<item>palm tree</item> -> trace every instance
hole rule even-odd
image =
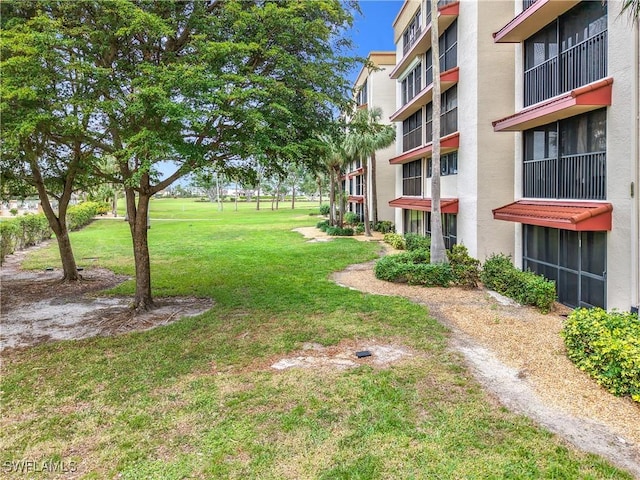
[[[348,155],[361,160],[363,171],[363,183],[362,181],[365,233],[366,236],[371,236],[371,232],[369,220],[369,210],[367,178],[368,173],[368,158],[373,156],[377,150],[388,147],[395,142],[396,133],[394,126],[379,123],[382,117],[382,110],[378,107],[375,108],[358,110],[350,121],[344,144],[345,150]],[[375,182],[374,178],[371,182]]]
[[[438,13],[437,0],[431,0],[431,51],[433,79],[432,138],[432,172],[431,195],[431,263],[445,263],[447,258],[443,235],[440,199],[440,134],[441,98],[439,40]]]
[[[328,134],[322,134],[318,137],[324,148],[324,154],[323,159],[329,175],[330,188],[329,197],[330,212],[329,220],[331,225],[338,223],[342,226],[342,208],[336,209],[336,198],[342,199],[342,183],[340,177],[347,157],[342,145],[342,140]]]

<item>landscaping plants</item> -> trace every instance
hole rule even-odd
[[[567,319],[562,332],[568,356],[578,367],[593,377],[598,383],[617,396],[630,396],[635,402],[640,402],[640,321],[637,313],[607,312],[600,308],[587,309],[581,308],[573,311]]]
[[[502,254],[494,254],[487,259],[482,267],[481,280],[486,287],[515,300],[520,304],[536,306],[543,314],[550,310],[557,297],[555,286],[555,282],[546,279],[542,276],[529,271],[521,271],[514,266],[510,257]]]
[[[397,250],[402,250],[406,249],[406,245],[405,240],[403,236],[397,233],[388,233],[383,236],[383,241],[391,246]]]

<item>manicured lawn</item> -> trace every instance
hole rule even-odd
[[[488,398],[466,370],[458,356],[446,349],[446,331],[420,306],[399,298],[367,295],[334,285],[328,278],[331,272],[375,258],[379,245],[346,239],[310,244],[291,228],[314,225],[319,219],[309,215],[318,205],[271,211],[268,204],[259,212],[244,204],[237,213],[229,203],[221,213],[211,203],[153,199],[150,239],[154,293],[158,296],[201,296],[214,298],[216,306],[205,314],[144,333],[50,344],[6,355],[3,364],[1,463],[20,460],[76,462],[84,478],[165,479],[200,478],[319,479],[440,478],[631,478],[595,456],[576,452],[523,417],[513,415]],[[271,369],[272,363],[311,342],[328,346],[347,341],[368,340],[404,346],[415,355],[387,368],[364,366],[349,370]],[[100,220],[71,236],[77,258],[100,257],[96,263],[119,273],[133,274],[128,227],[122,220]],[[57,261],[55,244],[28,258],[27,266],[38,269]],[[108,294],[132,294],[134,284],[128,281]]]

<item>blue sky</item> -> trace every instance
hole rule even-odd
[[[386,50],[391,51],[395,50],[395,46],[393,40],[393,32],[392,23],[396,16],[399,12],[403,2],[402,0],[360,0],[360,6],[362,11],[362,15],[356,15],[352,35],[354,45],[356,54],[365,57],[372,51],[382,51]],[[361,65],[350,74],[350,79],[354,82],[360,70]]]

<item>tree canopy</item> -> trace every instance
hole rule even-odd
[[[265,168],[282,169],[282,163],[315,163],[318,134],[331,122],[335,112],[344,109],[350,86],[346,77],[356,59],[351,56],[346,31],[352,24],[352,9],[358,6],[338,0],[297,1],[293,0],[167,0],[156,2],[140,0],[68,1],[39,0],[2,3],[3,51],[9,41],[30,36],[41,41],[22,41],[12,50],[10,62],[51,66],[44,75],[22,76],[5,84],[12,92],[2,104],[2,114],[17,108],[31,116],[56,118],[55,124],[35,123],[31,135],[35,139],[45,131],[56,137],[65,131],[60,121],[75,108],[66,85],[79,91],[83,113],[73,119],[72,139],[93,157],[111,155],[119,166],[115,172],[102,170],[97,162],[90,165],[89,174],[124,184],[136,263],[136,307],[145,309],[152,305],[146,225],[149,197],[192,171],[207,165],[220,172],[233,171],[234,176],[247,173],[245,160],[257,157]],[[43,103],[39,82],[56,83],[49,76],[67,75],[74,81],[47,92],[52,101]],[[176,167],[166,178],[159,178],[157,164],[169,161]],[[10,141],[13,157],[25,154],[24,145]],[[14,135],[19,129],[6,132],[7,136]]]

